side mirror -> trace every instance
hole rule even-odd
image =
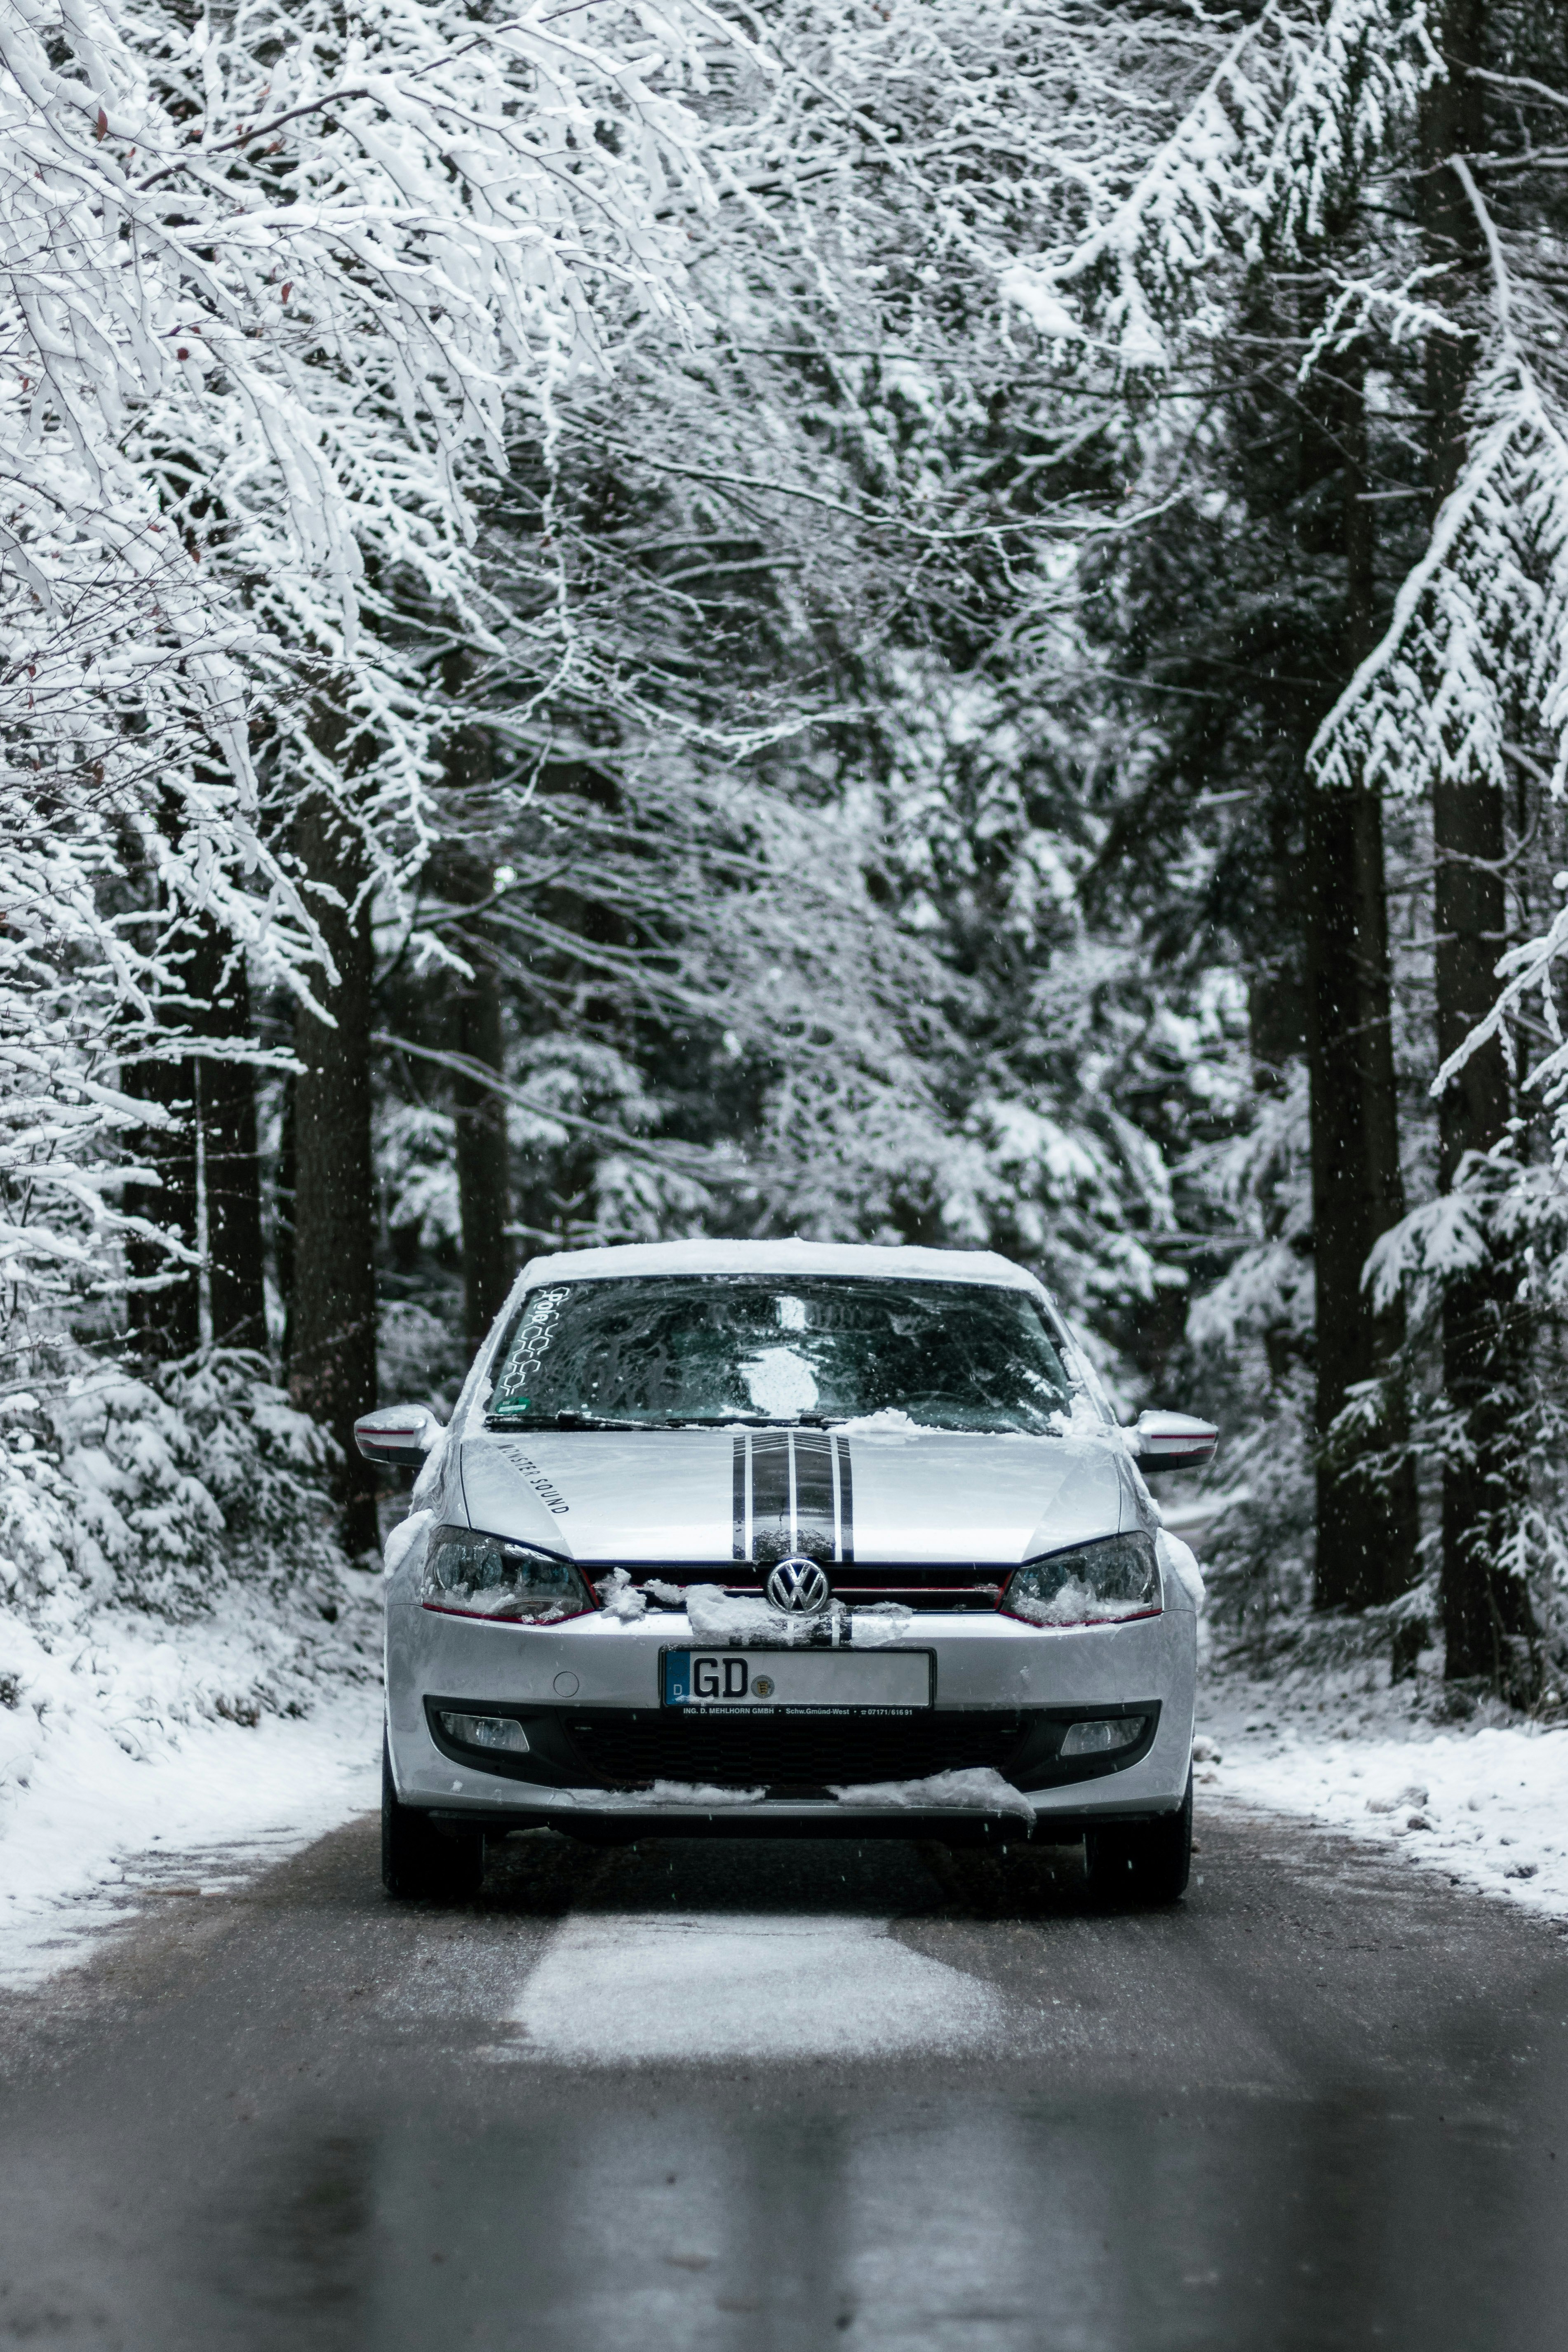
[[[391,1466],[420,1468],[442,1435],[444,1426],[429,1408],[420,1405],[384,1408],[355,1420],[354,1439],[361,1454],[369,1461]]]
[[[1164,1471],[1201,1466],[1214,1458],[1219,1433],[1216,1426],[1185,1414],[1146,1411],[1141,1414],[1131,1434],[1140,1466],[1145,1476]]]

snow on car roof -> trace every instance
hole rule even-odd
[[[612,1246],[536,1256],[523,1271],[521,1290],[547,1282],[668,1275],[834,1276],[967,1282],[1037,1291],[1043,1286],[1028,1271],[994,1252],[822,1243],[792,1238],[774,1240],[703,1240]]]

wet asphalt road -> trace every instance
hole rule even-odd
[[[356,1823],[235,1897],[164,1897],[152,1921],[49,1991],[0,2002],[0,2342],[142,2352],[457,2352],[467,2346],[534,2352],[786,2352],[834,2346],[1066,2352],[1272,2352],[1292,2347],[1562,2347],[1568,2339],[1568,1943],[1562,1932],[1308,1832],[1226,1812],[1201,1822],[1203,1883],[1176,1913],[1127,1917],[1090,1912],[1072,1874],[946,1858],[907,1844],[657,1844],[605,1853],[536,1837],[504,1846],[479,1904],[458,1910],[391,1907],[379,1895],[374,1826]],[[726,1987],[762,1951],[756,2001],[785,2042],[821,2012],[827,2054],[757,2058]],[[702,2002],[679,1997],[688,1965],[709,1965],[721,2056],[702,2056]]]

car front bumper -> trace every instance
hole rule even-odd
[[[571,1727],[658,1727],[662,1651],[700,1647],[682,1612],[662,1612],[626,1624],[597,1612],[549,1627],[484,1622],[393,1601],[387,1610],[388,1749],[399,1800],[457,1824],[502,1829],[542,1822],[584,1833],[963,1835],[967,1830],[1067,1840],[1095,1821],[1167,1813],[1184,1802],[1190,1768],[1195,1672],[1194,1617],[1181,1607],[1118,1625],[1038,1629],[995,1612],[919,1612],[896,1647],[932,1653],[936,1701],[921,1725],[943,1738],[945,1770],[934,1792],[926,1778],[866,1783],[846,1775],[836,1795],[784,1789],[759,1796],[687,1777],[651,1787],[607,1787],[584,1768]],[[530,1733],[530,1754],[492,1768],[437,1745],[428,1702],[518,1715]],[[1142,1707],[1158,1719],[1130,1761],[1099,1759],[1065,1769],[1048,1760],[1068,1719]],[[1026,1729],[1004,1772],[966,1791],[951,1775],[966,1770],[965,1738],[1016,1717]],[[977,1738],[973,1765],[993,1762],[998,1742]]]

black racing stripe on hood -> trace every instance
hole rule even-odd
[[[837,1474],[838,1501],[838,1559],[845,1563],[853,1563],[854,1556],[853,1492],[850,1444],[847,1437],[837,1436],[833,1440]]]
[[[799,1549],[815,1554],[825,1551],[830,1560],[837,1553],[835,1519],[832,1441],[827,1433],[804,1430],[792,1433],[795,1475],[795,1535]]]
[[[750,1445],[752,1482],[752,1542],[754,1558],[780,1558],[795,1546],[790,1507],[791,1469],[789,1433],[782,1429],[753,1432]]]
[[[797,1549],[829,1561],[841,1555],[837,1545],[834,1441],[826,1432],[770,1429],[751,1434],[744,1457],[750,1478],[750,1551],[757,1561],[773,1560]],[[736,1547],[744,1545],[743,1500],[738,1498],[734,1509]],[[734,1461],[737,1481],[746,1475],[739,1445]],[[734,1557],[746,1557],[744,1549],[737,1549]]]
[[[748,1440],[744,1432],[736,1432],[733,1442],[732,1492],[732,1559],[744,1561],[748,1556],[747,1535]]]

